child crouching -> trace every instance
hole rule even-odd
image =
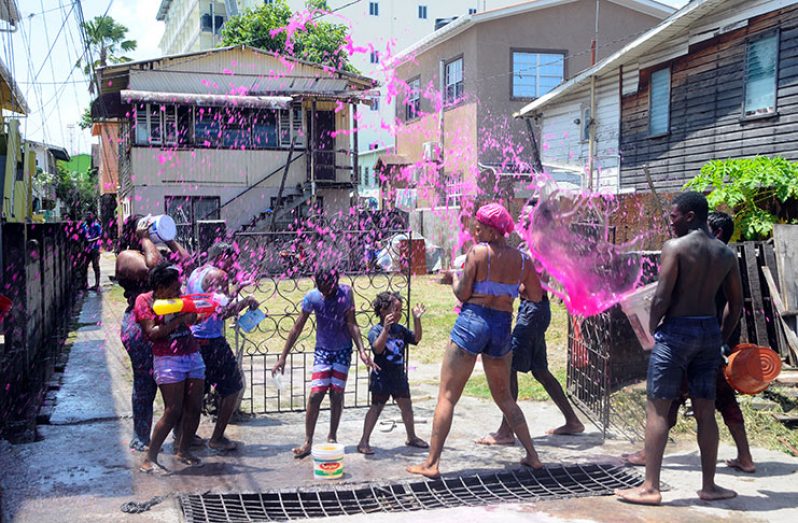
[[[393,397],[400,409],[407,434],[406,445],[419,448],[428,448],[428,444],[416,436],[408,379],[404,367],[404,355],[408,344],[417,345],[422,337],[421,317],[425,312],[425,305],[419,304],[413,308],[414,328],[413,332],[398,323],[401,317],[402,300],[396,293],[382,292],[376,298],[373,303],[375,313],[380,319],[380,323],[372,327],[368,335],[368,339],[375,356],[374,361],[377,368],[370,374],[370,389],[372,396],[372,404],[366,416],[362,438],[357,448],[358,452],[369,455],[374,453],[369,443],[370,437],[386,402]]]

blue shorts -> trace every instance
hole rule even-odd
[[[237,393],[243,389],[243,381],[236,357],[224,336],[216,338],[196,338],[199,345],[202,358],[206,366],[206,392],[212,385],[222,398]]]
[[[201,355],[198,351],[187,355],[169,356],[154,356],[153,361],[155,380],[158,385],[171,384],[182,382],[191,379],[205,380],[205,365]]]
[[[686,376],[689,393],[692,398],[715,400],[717,374],[721,364],[721,347],[723,343],[717,318],[713,316],[704,317],[683,317],[667,318],[654,334],[655,344],[650,357],[647,376],[647,394],[650,399],[676,400],[681,396],[682,383]]]
[[[369,389],[372,394],[372,404],[385,404],[392,397],[395,399],[410,398],[410,391],[408,379],[404,369],[402,365],[395,365],[389,364],[384,366],[378,371],[372,371],[370,375],[370,384]]]
[[[466,303],[462,307],[450,334],[451,340],[460,348],[474,355],[482,354],[489,357],[500,358],[511,352],[511,339],[512,313],[493,309],[477,305]]]
[[[545,334],[551,320],[551,311],[549,299],[545,298],[540,302],[522,300],[519,306],[515,327],[512,332],[511,344],[513,353],[512,370],[519,372],[527,372],[548,369]]]

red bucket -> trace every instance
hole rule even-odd
[[[740,393],[754,395],[763,391],[777,378],[781,371],[781,361],[777,353],[770,348],[751,344],[738,344],[734,349],[723,371],[728,384]]]

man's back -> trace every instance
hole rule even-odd
[[[718,240],[709,236],[703,229],[697,229],[680,238],[668,241],[663,250],[671,249],[677,260],[677,275],[666,317],[713,316],[717,314],[715,300],[716,294],[730,277],[736,258],[732,250]]]

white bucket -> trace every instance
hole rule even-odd
[[[642,287],[623,298],[620,302],[622,310],[626,314],[635,333],[644,350],[652,350],[655,342],[652,335],[649,331],[649,327],[652,303],[658,283],[655,282]]]
[[[344,445],[335,443],[322,443],[324,444],[314,445],[311,452],[313,459],[314,467],[313,471],[314,479],[321,480],[331,480],[343,478]]]
[[[150,239],[155,243],[166,243],[175,239],[177,232],[176,225],[173,219],[167,215],[157,215],[150,218],[151,222],[149,230]]]

